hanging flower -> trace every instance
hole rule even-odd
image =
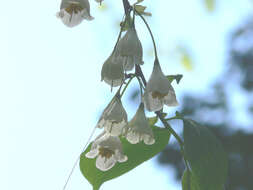
[[[134,117],[133,118],[129,123],[126,135],[126,139],[131,143],[134,144],[138,143],[143,140],[145,144],[150,145],[155,143],[155,141],[152,129],[150,127],[147,119],[144,112],[144,107],[143,103],[141,103]]]
[[[124,128],[127,124],[127,114],[118,95],[116,95],[105,109],[97,124],[97,127],[100,128],[104,128],[106,132],[113,136],[118,136],[122,134]]]
[[[117,57],[115,52],[115,50],[105,62],[103,65],[101,73],[101,78],[102,82],[104,80],[105,82],[113,87],[120,86],[122,83],[124,79],[124,71],[122,61],[123,60],[119,57]]]
[[[158,111],[163,108],[164,103],[168,106],[177,106],[178,104],[174,90],[172,86],[169,81],[163,73],[159,63],[157,59],[154,64],[153,70],[150,78],[147,84],[144,94],[144,104],[146,109],[150,111]]]
[[[81,23],[84,19],[91,20],[94,18],[90,15],[90,5],[88,0],[62,0],[61,6],[60,8],[60,12],[57,13],[57,17],[61,19],[64,24],[69,27],[73,27]]]
[[[111,136],[107,133],[102,133],[92,144],[90,151],[84,155],[88,158],[93,158],[97,157],[96,160],[96,167],[101,170],[104,171],[110,170],[117,162],[126,162],[128,158],[127,157],[127,156],[123,154],[122,145],[120,140],[119,137],[113,136]]]
[[[133,69],[134,65],[137,64],[143,64],[143,51],[141,43],[137,35],[137,33],[134,27],[130,27],[124,36],[120,40],[117,47],[117,51],[118,55],[122,57],[123,59],[124,70],[128,71]]]

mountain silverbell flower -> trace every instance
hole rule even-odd
[[[150,145],[154,144],[155,142],[153,132],[145,115],[144,111],[144,107],[143,103],[141,103],[135,115],[131,121],[129,123],[126,135],[126,139],[132,144],[136,144],[143,140],[145,144]]]
[[[106,132],[113,136],[118,136],[122,134],[125,127],[126,127],[127,123],[127,114],[122,104],[122,103],[118,93],[114,97],[105,109],[102,114],[102,115],[99,120],[96,127],[99,128],[104,128]]]
[[[117,47],[117,55],[123,58],[123,63],[125,72],[133,69],[135,64],[143,64],[143,51],[141,43],[137,35],[137,33],[133,25],[127,31],[126,33],[120,40]]]
[[[92,20],[93,18],[90,14],[90,5],[88,0],[62,0],[60,10],[61,11],[57,13],[56,16],[61,19],[64,24],[69,27],[73,27],[80,24],[84,19],[88,20]]]
[[[145,108],[149,111],[158,111],[162,109],[164,104],[168,106],[177,106],[178,104],[176,97],[175,92],[171,84],[167,78],[163,73],[161,69],[160,65],[157,59],[156,59],[154,64],[152,73],[148,82],[143,96]]]
[[[104,63],[102,67],[101,76],[101,81],[103,81],[104,79],[105,82],[113,87],[115,87],[119,86],[123,83],[124,77],[124,72],[122,58],[116,56],[116,54],[114,50],[113,52],[109,57]]]
[[[110,136],[110,134],[103,132],[102,134],[98,136],[92,144],[91,147],[90,151],[84,155],[88,158],[92,158],[90,159],[96,158],[96,166],[99,170],[103,171],[107,171],[111,169],[117,162],[126,162],[128,158],[127,156],[123,154],[123,151],[121,142],[118,136]]]

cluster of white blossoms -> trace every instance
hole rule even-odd
[[[104,110],[98,122],[96,127],[104,130],[104,132],[97,138],[93,141],[90,151],[86,155],[87,158],[96,158],[96,167],[102,171],[106,171],[110,169],[118,162],[124,162],[128,160],[127,155],[124,155],[120,139],[119,137],[126,138],[129,143],[134,144],[140,143],[142,141],[147,145],[151,145],[155,143],[155,140],[153,132],[145,115],[144,106],[149,111],[158,111],[162,109],[164,104],[170,106],[176,106],[178,104],[174,90],[169,81],[163,73],[157,59],[156,59],[151,76],[146,86],[142,100],[136,113],[132,119],[128,123],[127,114],[122,104],[119,91]],[[104,81],[112,87],[122,86],[125,81],[125,73],[132,70],[137,65],[143,65],[143,51],[142,46],[133,23],[130,26],[122,38],[118,40],[113,51],[109,57],[104,63],[102,67],[101,76],[102,81]]]
[[[141,80],[142,76],[136,70],[131,76],[138,78],[140,83],[142,100],[133,118],[129,121],[125,110],[121,101],[121,98],[126,89],[124,89],[121,95],[121,88],[125,83],[128,78],[126,73],[134,69],[132,68],[139,68],[143,63],[143,49],[135,28],[134,21],[130,17],[130,11],[126,18],[125,22],[128,22],[128,28],[122,38],[121,36],[122,30],[117,42],[110,56],[103,64],[101,72],[101,80],[113,87],[120,86],[119,90],[105,109],[102,114],[95,128],[103,129],[103,131],[93,142],[90,149],[85,155],[87,158],[96,159],[96,167],[102,171],[106,171],[110,169],[118,162],[126,162],[128,159],[127,155],[124,155],[124,151],[120,139],[126,138],[129,143],[134,144],[142,142],[147,145],[151,145],[155,143],[155,138],[151,127],[146,117],[144,108],[149,111],[153,112],[161,110],[164,105],[171,106],[177,106],[178,104],[174,90],[170,82],[163,73],[156,55],[152,73],[148,82],[141,85]],[[78,25],[85,19],[92,20],[93,18],[90,14],[90,5],[88,0],[62,0],[60,11],[56,14],[66,26],[71,27]],[[95,0],[101,3],[103,0]],[[142,89],[144,89],[144,93],[142,96]],[[126,88],[128,84],[124,87]]]
[[[129,28],[125,34],[119,41],[114,49],[112,53],[103,65],[101,73],[101,80],[114,87],[120,86],[123,83],[124,79],[124,74],[126,71],[130,71],[134,68],[135,64],[143,64],[143,52],[141,43],[139,39],[136,31],[133,25],[129,27]]]
[[[135,115],[129,123],[127,119],[127,114],[123,106],[118,93],[116,95],[105,109],[102,114],[97,124],[96,128],[102,128],[105,130],[93,141],[90,151],[86,155],[87,158],[96,158],[96,167],[102,171],[106,171],[110,169],[118,162],[124,162],[128,159],[126,155],[124,155],[121,142],[119,137],[127,139],[131,144],[135,144],[144,141],[145,144],[150,145],[155,144],[155,139],[151,128],[145,115],[144,111],[144,107],[143,103],[141,103]]]

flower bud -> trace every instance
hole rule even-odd
[[[61,19],[64,24],[69,27],[73,27],[80,24],[81,23],[83,19],[92,20],[93,18],[90,14],[90,5],[88,0],[62,0],[62,1],[60,9],[60,13],[59,11],[56,16]]]
[[[153,70],[150,78],[148,82],[145,90],[143,100],[144,98],[144,104],[146,109],[150,111],[158,111],[162,109],[164,104],[168,106],[177,106],[178,104],[176,97],[175,92],[171,84],[167,78],[163,73],[160,66],[159,62],[156,60],[154,64]]]

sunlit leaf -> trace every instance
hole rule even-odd
[[[146,8],[146,6],[139,5],[135,5],[135,9],[140,13],[142,14],[144,12]]]
[[[186,70],[191,71],[193,69],[192,62],[192,61],[189,55],[185,53],[183,55],[182,53],[181,62],[181,63]]]
[[[227,157],[220,142],[209,130],[209,129],[193,121],[194,120],[184,119],[184,130],[183,134],[184,138],[184,154],[190,165],[191,170],[194,181],[200,188],[196,190],[222,190],[225,182],[226,181],[228,165],[227,161]]]
[[[170,136],[169,132],[166,129],[153,126],[152,128],[156,142],[152,145],[146,145],[142,142],[137,144],[130,144],[125,138],[121,138],[124,154],[128,156],[128,162],[118,163],[111,169],[105,172],[102,171],[96,168],[95,163],[96,159],[89,159],[84,156],[90,149],[91,145],[86,149],[84,153],[81,154],[80,161],[80,169],[85,178],[88,180],[93,187],[94,190],[98,190],[103,183],[107,181],[115,178],[120,176],[133,169],[144,162],[150,159],[164,149],[168,143]]]
[[[145,0],[136,0],[138,1],[134,4],[138,4],[144,1]]]
[[[142,14],[146,16],[152,16],[152,13],[148,12],[143,12]]]
[[[193,68],[193,63],[190,52],[189,52],[188,48],[187,48],[183,46],[179,46],[178,48],[177,46],[177,51],[179,55],[180,61],[180,62],[185,69],[189,71],[191,71]]]
[[[216,0],[204,0],[205,2],[206,9],[210,12],[213,12],[215,10]]]
[[[109,8],[107,6],[104,2],[102,3],[98,6],[98,9],[101,11],[105,11]]]
[[[140,5],[135,5],[135,10],[140,14],[147,16],[152,16],[152,14],[148,12],[145,12],[145,9],[148,7]]]

